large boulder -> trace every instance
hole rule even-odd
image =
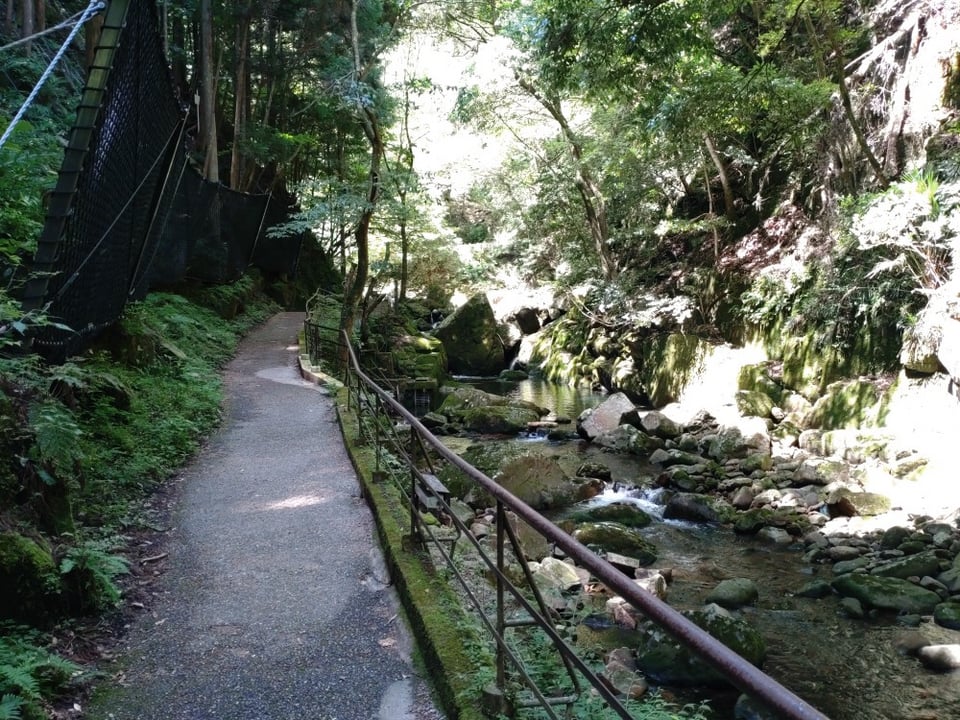
[[[582,495],[583,482],[569,476],[561,467],[555,458],[536,452],[530,452],[505,460],[496,473],[491,476],[494,481],[538,511],[562,509],[584,499]]]
[[[730,683],[722,674],[677,641],[665,631],[650,623],[644,623],[641,627],[643,638],[637,649],[637,665],[644,675],[660,684],[671,686],[727,687]],[[766,656],[766,645],[760,633],[745,620],[734,617],[718,605],[709,605],[702,609],[683,613],[691,620],[754,665],[761,666]]]
[[[480,376],[497,375],[505,367],[505,357],[504,348],[498,333],[498,325],[489,302],[484,294],[477,294],[446,318],[434,332],[435,337],[442,341],[446,350],[449,369],[453,374]]]
[[[635,405],[625,393],[614,393],[605,399],[599,406],[584,411],[577,421],[577,431],[583,439],[592,440],[604,433],[610,432],[620,427],[624,422],[623,417],[635,411]]]

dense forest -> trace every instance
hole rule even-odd
[[[87,5],[75,0],[7,0],[0,40],[0,106],[6,129],[0,149],[0,583],[0,717],[44,718],[84,675],[88,650],[65,640],[120,601],[121,579],[132,571],[121,552],[152,520],[142,502],[217,422],[218,388],[214,374],[243,330],[280,304],[300,310],[316,294],[336,296],[340,327],[365,340],[386,306],[395,309],[395,326],[422,327],[431,310],[452,311],[454,297],[508,287],[546,288],[563,318],[545,331],[537,349],[544,374],[557,381],[588,384],[660,406],[678,393],[659,394],[639,363],[644,356],[682,376],[686,369],[664,361],[676,335],[709,343],[760,343],[782,379],[812,402],[835,380],[866,377],[873,388],[886,388],[901,374],[944,378],[944,392],[955,393],[960,377],[960,302],[954,265],[960,230],[960,7],[954,0],[450,0],[411,2],[368,0],[165,0],[156,4],[175,99],[188,118],[184,141],[195,167],[209,180],[242,192],[290,197],[296,213],[268,230],[263,242],[308,231],[296,276],[249,276],[227,287],[191,284],[150,293],[80,357],[52,366],[30,352],[33,333],[59,320],[20,303],[65,142],[97,40],[102,14],[88,19],[42,86],[37,84]],[[73,648],[60,657],[51,637]]]

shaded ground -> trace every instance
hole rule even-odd
[[[347,720],[425,720],[442,717],[430,704],[428,691],[410,663],[411,641],[377,548],[369,509],[360,497],[357,478],[344,449],[331,398],[316,386],[301,380],[296,369],[296,338],[303,314],[283,312],[246,338],[225,374],[226,403],[224,425],[178,480],[182,490],[162,562],[169,568],[152,586],[156,599],[132,625],[111,673],[86,709],[88,718],[127,720],[279,719]]]

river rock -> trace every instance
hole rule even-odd
[[[577,522],[601,522],[606,521],[615,522],[628,527],[639,528],[645,527],[651,524],[652,520],[649,514],[633,503],[623,502],[615,502],[593,507],[575,512],[570,517]]]
[[[648,434],[664,439],[671,439],[678,438],[683,432],[683,426],[669,418],[661,412],[652,411],[645,414],[640,419],[641,428]]]
[[[607,663],[600,677],[608,687],[618,694],[633,700],[638,700],[645,695],[649,687],[647,681],[641,676],[636,673],[635,669],[615,660]]]
[[[956,644],[946,644],[942,645],[930,645],[920,648],[917,652],[917,657],[924,666],[932,670],[940,672],[950,672],[960,668],[960,645]]]
[[[676,493],[667,503],[663,512],[664,519],[675,519],[711,523],[720,522],[722,518],[718,509],[719,501],[711,496],[693,493]]]
[[[601,447],[618,452],[624,452],[642,456],[646,456],[662,447],[664,442],[647,434],[628,424],[623,424],[614,429],[601,432],[592,438],[592,442]]]
[[[577,420],[577,431],[583,439],[592,440],[602,433],[611,431],[623,425],[623,416],[633,411],[636,407],[626,394],[617,392],[611,395],[595,408],[585,410]]]
[[[800,597],[816,599],[824,598],[830,596],[833,592],[831,585],[826,581],[817,579],[807,583],[794,594],[796,597]]]
[[[725,426],[720,428],[710,441],[708,452],[709,456],[721,462],[731,458],[744,458],[753,453],[758,452],[770,453],[771,447],[770,437],[767,431],[765,422],[759,418],[744,418],[735,426]]]
[[[960,569],[953,567],[937,576],[937,580],[944,585],[949,593],[954,594],[960,593]]]
[[[770,417],[775,404],[773,399],[763,391],[755,390],[740,390],[736,392],[735,400],[738,411],[743,415],[748,416],[754,416],[764,418]]]
[[[742,486],[735,491],[730,501],[733,507],[739,510],[746,510],[750,507],[758,493],[757,488]]]
[[[793,537],[785,529],[769,526],[767,526],[760,529],[756,535],[757,539],[775,545],[785,546],[793,543]]]
[[[635,559],[642,565],[648,565],[655,561],[657,556],[657,551],[654,545],[644,538],[636,529],[612,522],[597,522],[595,523],[586,523],[577,527],[573,534],[574,538],[586,545],[596,546],[601,550],[625,555]]]
[[[529,453],[505,460],[492,479],[535,509],[540,510],[565,508],[578,500],[580,484],[565,473],[555,458],[536,453]]]
[[[904,579],[893,577],[885,577],[860,573],[851,573],[835,578],[830,585],[841,596],[855,598],[868,607],[904,613],[930,614],[941,601],[940,595],[924,589]]]
[[[721,581],[709,594],[706,599],[706,603],[715,603],[729,610],[735,610],[748,605],[755,605],[760,594],[758,588],[753,580],[746,578],[733,578]]]
[[[607,482],[611,481],[612,475],[610,468],[605,465],[598,463],[584,463],[577,468],[576,476],[594,478]]]
[[[657,464],[666,467],[670,467],[676,465],[694,466],[703,464],[704,460],[701,456],[677,449],[668,449],[670,450],[659,449],[651,454],[649,460],[653,464]]]
[[[885,530],[881,538],[880,547],[884,549],[895,549],[912,535],[912,531],[908,528],[901,526],[893,526]]]
[[[466,431],[484,434],[516,435],[528,429],[529,425],[539,420],[540,412],[521,407],[501,405],[466,409],[459,417]]]
[[[899,578],[922,577],[927,575],[936,576],[940,571],[940,560],[933,551],[926,551],[917,554],[895,559],[880,564],[871,569],[871,574],[878,576]]]
[[[581,579],[573,565],[558,559],[546,556],[540,563],[532,562],[528,564],[535,582],[540,589],[549,588],[564,592],[574,591],[581,587]]]
[[[837,576],[853,572],[859,569],[868,567],[871,561],[865,557],[857,557],[853,559],[840,561],[835,563],[832,568],[833,572]]]
[[[728,687],[729,682],[724,676],[675,640],[665,631],[650,623],[645,623],[637,629],[644,633],[637,649],[637,666],[646,676],[663,685],[684,686]],[[726,611],[714,603],[699,610],[683,612],[687,617],[754,665],[761,666],[766,654],[766,645],[760,633],[743,619],[733,617]]]
[[[840,516],[872,516],[881,514],[889,511],[892,505],[890,499],[885,496],[876,493],[855,491],[849,488],[843,487],[830,492],[825,500],[828,510],[833,517]]]
[[[960,630],[960,601],[950,601],[938,604],[934,610],[934,621],[941,626],[953,630]]]
[[[863,619],[866,614],[860,601],[853,597],[843,597],[838,604],[838,610],[847,617],[853,619]]]

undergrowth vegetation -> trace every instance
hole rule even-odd
[[[143,501],[192,454],[220,419],[221,385],[217,369],[232,356],[239,338],[250,327],[276,311],[276,306],[258,293],[255,279],[247,278],[235,284],[190,293],[217,311],[175,294],[157,293],[128,308],[120,322],[93,349],[59,366],[48,366],[32,355],[13,355],[0,360],[0,423],[5,431],[0,442],[6,460],[0,470],[0,586],[17,588],[2,603],[4,616],[37,629],[13,633],[0,649],[0,718],[43,718],[43,701],[69,688],[46,668],[69,668],[65,677],[72,677],[80,671],[45,650],[71,619],[109,611],[119,604],[130,565],[124,554],[134,533],[156,528],[158,520]],[[229,320],[220,315],[225,305],[245,311]],[[27,679],[39,667],[45,673],[33,684]]]

